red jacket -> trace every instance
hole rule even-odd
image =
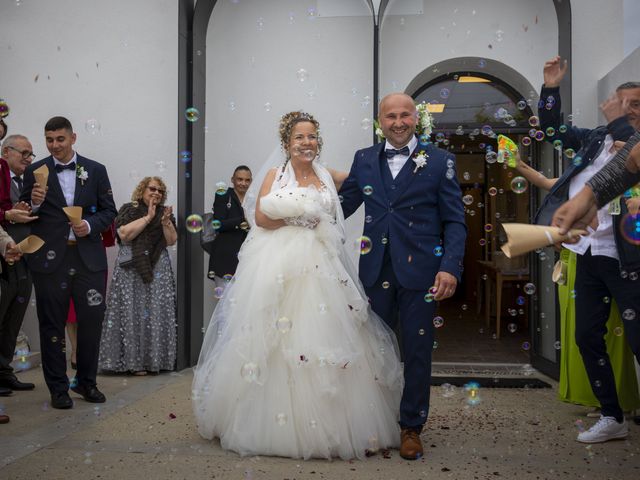
[[[10,198],[11,180],[10,168],[6,160],[0,157],[0,225],[4,227],[6,223],[4,216],[5,211],[11,210],[13,206]]]

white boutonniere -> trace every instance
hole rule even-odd
[[[428,156],[424,150],[423,150],[413,156],[413,161],[416,165],[416,166],[413,172],[415,174],[418,170],[419,169],[424,167],[427,163]]]
[[[83,166],[77,165],[76,170],[76,177],[81,180],[81,184],[84,185],[84,183],[88,178],[88,174],[86,170],[85,170]]]

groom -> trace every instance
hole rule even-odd
[[[43,373],[51,395],[51,406],[60,409],[72,408],[73,404],[68,394],[69,382],[66,374],[65,327],[71,297],[75,307],[78,321],[77,382],[70,388],[90,403],[103,403],[106,397],[97,389],[96,378],[101,331],[104,312],[105,276],[107,261],[100,234],[110,226],[117,213],[106,168],[102,164],[78,155],[73,149],[76,139],[71,123],[65,117],[52,117],[45,126],[45,140],[50,156],[33,164],[26,169],[20,200],[32,203],[32,212],[39,218],[31,224],[31,232],[44,240],[44,245],[36,252],[28,256],[27,263],[33,275],[41,344]],[[78,206],[82,208],[82,221],[71,226],[63,207]],[[46,166],[49,172],[46,186],[37,184],[34,171]]]
[[[360,276],[374,311],[394,330],[399,321],[404,361],[405,384],[400,407],[401,445],[400,454],[404,459],[419,459],[423,453],[420,434],[428,416],[431,373],[431,355],[434,339],[433,319],[437,301],[451,297],[454,293],[462,271],[466,230],[460,187],[456,177],[454,156],[429,144],[420,145],[416,136],[418,114],[413,98],[402,93],[394,93],[383,97],[379,107],[379,124],[387,141],[356,152],[350,172],[340,191],[344,216],[349,217],[364,201],[365,207],[364,243],[371,242],[371,249],[363,248],[360,260]]]

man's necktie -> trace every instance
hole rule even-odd
[[[22,189],[23,183],[22,177],[18,176],[14,176],[13,179],[15,182],[17,186],[19,191],[23,190]]]
[[[71,162],[65,165],[61,164],[57,164],[55,165],[55,169],[56,173],[59,173],[65,170],[75,170],[76,166],[75,162]]]
[[[386,149],[385,152],[387,159],[390,159],[397,155],[400,155],[409,156],[410,152],[408,146],[406,146],[398,150],[394,149]]]

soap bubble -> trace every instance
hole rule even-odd
[[[95,135],[99,133],[101,129],[101,124],[95,119],[90,119],[86,121],[85,126],[85,130],[89,133],[93,135]]]
[[[296,75],[297,77],[300,82],[304,82],[309,78],[309,74],[307,70],[303,68],[301,68],[297,70]]]
[[[190,107],[185,110],[184,114],[186,119],[190,122],[194,122],[198,121],[200,117],[200,113],[198,109],[194,107]]]
[[[197,233],[201,231],[203,227],[203,221],[202,217],[198,214],[190,214],[186,219],[186,229],[191,233]]]
[[[511,189],[514,193],[519,194],[523,193],[527,190],[528,186],[528,182],[525,178],[521,176],[516,176],[518,177],[514,177],[511,181]]]
[[[372,247],[372,243],[370,238],[366,236],[363,236],[359,238],[360,253],[362,255],[368,254],[371,251]]]
[[[249,383],[256,382],[259,380],[261,371],[259,366],[253,362],[248,362],[243,364],[241,368],[240,373],[242,378]]]

